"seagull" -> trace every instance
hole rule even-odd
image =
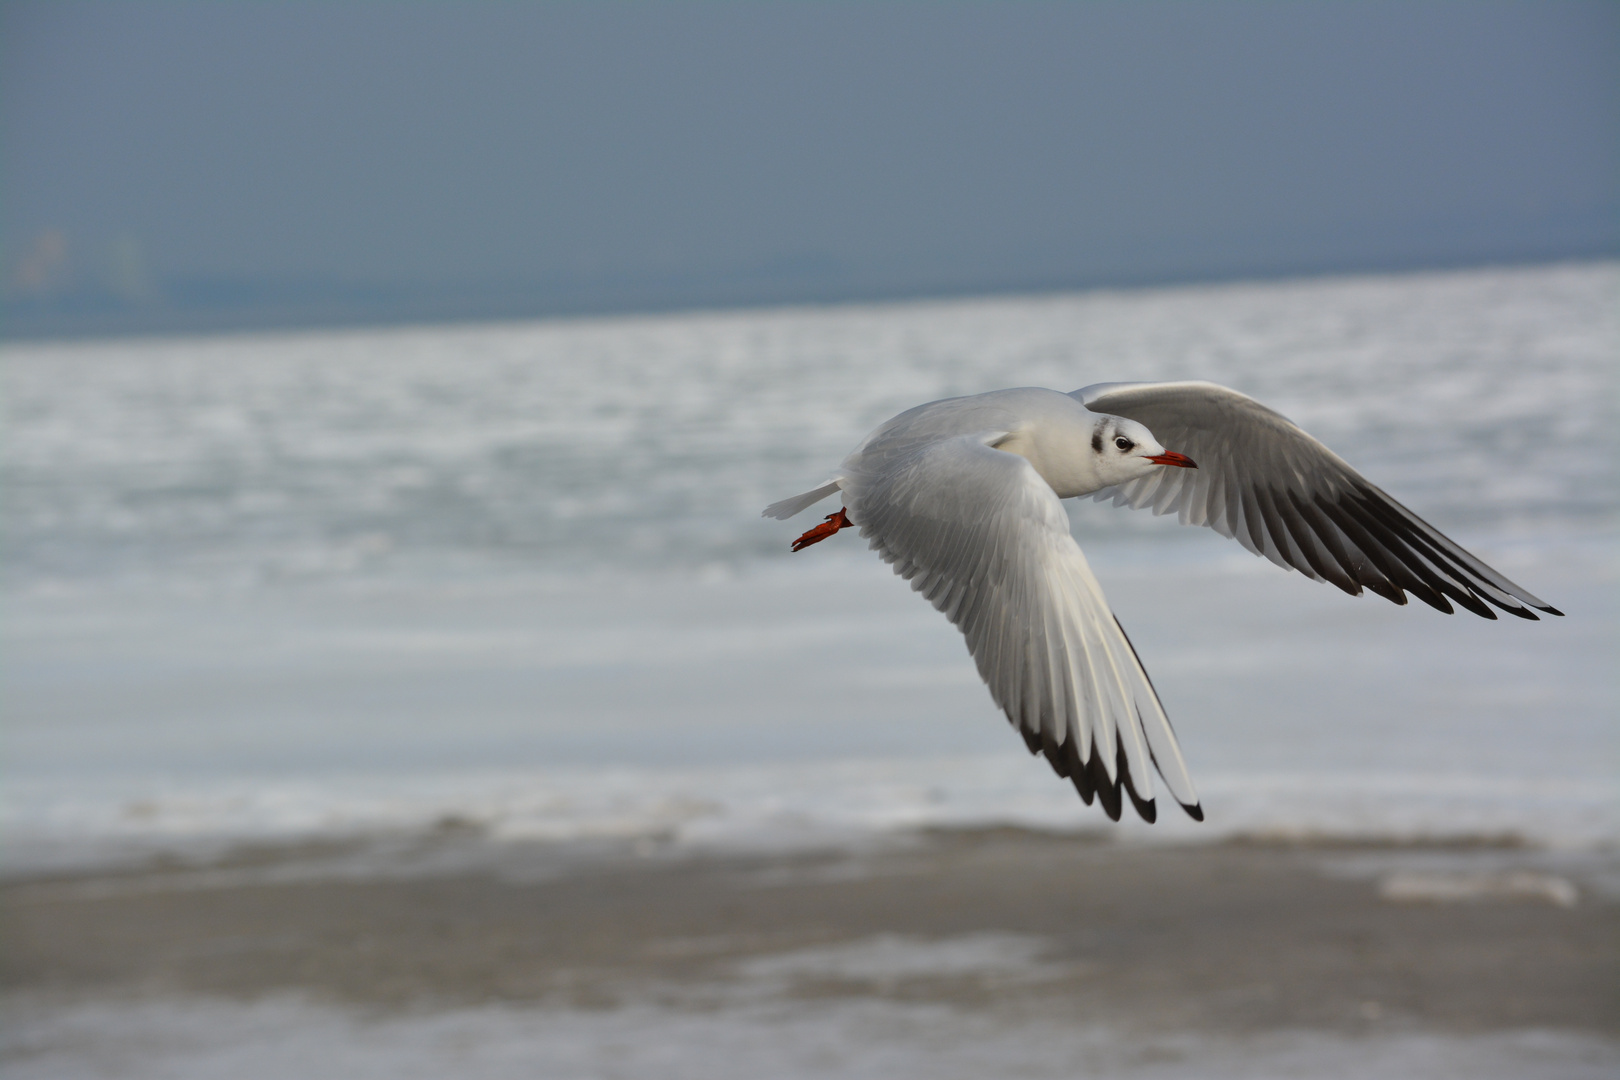
[[[1447,614],[1455,605],[1492,620],[1496,609],[1527,619],[1563,614],[1486,565],[1374,485],[1319,441],[1280,414],[1237,391],[1207,382],[1101,383],[1066,394],[1045,388],[1018,388],[929,402],[895,416],[866,437],[825,484],[767,507],[763,516],[783,521],[838,491],[845,505],[792,543],[797,552],[851,527],[960,630],[993,699],[1035,755],[1118,822],[1124,794],[1144,821],[1156,821],[1153,771],[1190,817],[1202,822],[1203,811],[1175,734],[1150,678],[1074,538],[1060,500],[1082,496],[1178,516],[1183,524],[1207,526],[1282,567],[1359,596],[1364,589],[1404,606],[1409,594]]]

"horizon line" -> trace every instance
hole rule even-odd
[[[250,301],[239,305],[125,306],[96,311],[48,309],[17,327],[18,305],[12,300],[0,305],[0,344],[231,335],[257,333],[400,328],[866,306],[1163,289],[1216,285],[1467,272],[1620,262],[1620,250],[1596,251],[1513,257],[1346,261],[1332,266],[1305,263],[1294,267],[1236,268],[1222,271],[1100,274],[1064,282],[1040,280],[841,287],[781,288],[773,296],[769,277],[757,284],[751,297],[746,286],[727,290],[725,281],[698,278],[692,290],[734,295],[608,298],[586,283],[583,291],[597,291],[598,297],[546,298],[547,285],[529,282],[468,291],[466,287],[395,285],[356,283],[323,299]],[[282,288],[324,280],[312,278],[279,280]],[[353,299],[358,292],[372,295],[373,301]]]

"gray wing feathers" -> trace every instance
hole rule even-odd
[[[1365,588],[1402,605],[1408,593],[1449,614],[1452,601],[1481,616],[1496,619],[1492,606],[1529,620],[1537,617],[1531,608],[1558,615],[1557,610],[1486,565],[1368,481],[1334,453],[1283,416],[1236,391],[1204,382],[1098,384],[1072,394],[1094,412],[1123,416],[1146,425],[1163,445],[1195,459],[1197,470],[1167,468],[1145,478],[1099,492],[1093,498],[1164,514],[1175,512],[1183,524],[1208,526],[1277,564],[1358,596]]]
[[[1080,768],[1086,776],[1072,778],[1087,802],[1099,791],[1110,814],[1117,817],[1121,785],[1146,817],[1151,818],[1154,765],[1177,801],[1196,811],[1197,797],[1173,732],[1153,688],[1071,535],[1060,501],[1024,458],[990,448],[1003,431],[942,438],[880,438],[867,443],[844,463],[842,483],[850,516],[874,549],[960,629],[994,700],[1035,750],[1043,752],[1062,776]]]

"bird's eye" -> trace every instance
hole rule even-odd
[[[1128,451],[1134,448],[1134,443],[1129,439],[1123,436],[1118,436],[1114,441],[1117,448],[1122,451]]]

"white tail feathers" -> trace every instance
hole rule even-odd
[[[841,486],[841,480],[834,479],[817,488],[771,504],[763,511],[762,516],[781,520],[790,518],[810,506],[839,490]]]

